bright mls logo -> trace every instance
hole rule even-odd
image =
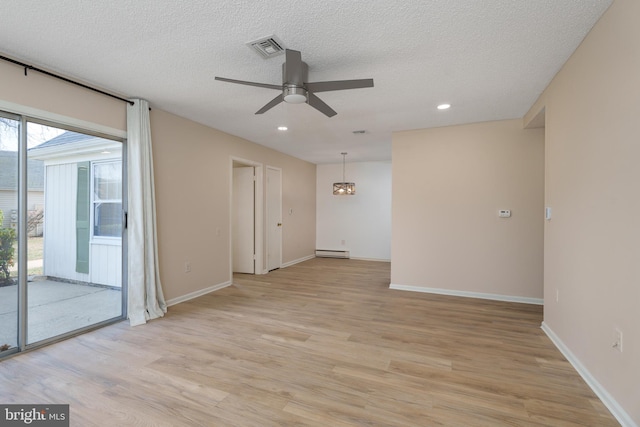
[[[69,427],[69,405],[60,404],[52,405],[15,405],[0,405],[0,427],[11,426],[27,426],[50,427]]]

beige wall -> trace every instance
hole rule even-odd
[[[14,103],[26,108],[41,110],[60,117],[67,124],[79,125],[79,121],[124,131],[126,130],[126,103],[56,79],[34,71],[29,71],[25,77],[23,68],[4,61],[0,61],[0,110],[4,107],[6,103]],[[74,120],[71,123],[64,120],[69,118]],[[31,111],[19,111],[23,113],[31,113]],[[101,130],[94,127],[92,130]]]
[[[624,409],[636,424],[640,426],[640,131],[638,126],[640,115],[640,3],[636,0],[616,0],[558,74],[534,107],[538,109],[544,104],[546,120],[546,205],[553,207],[553,218],[545,225],[545,324],[561,341],[595,379]],[[623,353],[612,349],[614,327],[623,331]],[[560,299],[554,301],[557,290]]]
[[[166,299],[175,299],[227,282],[230,277],[230,256],[229,249],[231,156],[238,157],[282,169],[283,191],[283,220],[282,255],[283,263],[290,263],[313,255],[315,248],[315,165],[153,108],[151,118],[157,198],[160,273]],[[0,108],[38,116],[46,116],[70,125],[85,126],[95,131],[105,131],[121,135],[126,129],[126,103],[32,72],[26,78],[21,68],[0,60]],[[192,269],[190,273],[184,273],[184,261],[190,261]],[[293,209],[293,215],[288,215],[289,209]]]
[[[543,130],[523,130],[521,119],[393,133],[392,154],[392,254],[391,285],[499,295],[511,297],[541,299],[543,295],[543,217],[544,145]],[[504,219],[498,217],[498,209],[510,209],[513,217]]]
[[[283,264],[314,255],[315,246],[315,165],[162,111],[153,109],[151,113],[151,125],[155,173],[159,250],[163,288],[167,299],[172,299],[226,282],[230,277],[230,218],[231,156],[282,169],[283,207],[282,256]],[[191,265],[191,273],[184,273],[184,264],[188,260]],[[293,208],[292,215],[287,214]]]

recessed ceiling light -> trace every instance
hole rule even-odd
[[[287,131],[288,129],[288,127],[284,126],[279,126],[277,129],[280,131]]]
[[[445,110],[450,108],[451,106],[452,105],[448,104],[444,103],[446,104],[441,104],[437,106],[437,109],[441,110]]]

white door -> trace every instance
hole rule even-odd
[[[275,168],[267,167],[266,204],[267,202],[267,268],[269,271],[280,268],[282,263],[282,199],[281,170]]]
[[[232,226],[233,272],[255,274],[254,259],[254,179],[254,167],[233,167],[233,174]]]

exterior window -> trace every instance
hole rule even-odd
[[[107,162],[94,163],[93,168],[93,190],[92,194],[93,212],[93,237],[121,237],[122,233],[122,161]]]

